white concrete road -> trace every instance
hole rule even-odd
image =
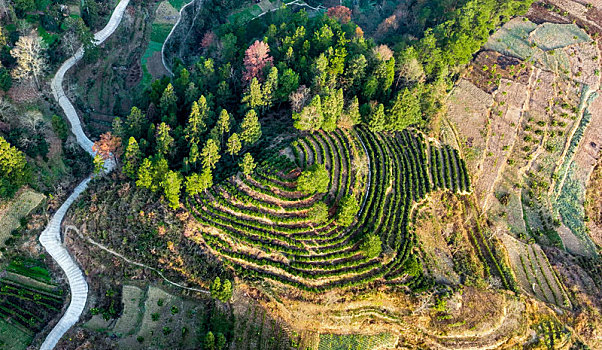
[[[41,347],[42,350],[53,349],[61,338],[79,319],[87,301],[88,286],[83,274],[62,243],[61,234],[61,224],[68,209],[80,194],[85,191],[91,178],[87,178],[78,185],[73,192],[53,216],[45,229],[41,234],[39,240],[42,245],[59,265],[66,275],[70,288],[71,299],[68,308],[57,324],[47,336]],[[73,57],[69,58],[59,69],[51,83],[53,95],[63,110],[71,125],[71,130],[76,137],[79,144],[89,154],[94,155],[92,148],[93,142],[87,138],[81,126],[80,120],[73,106],[66,96],[62,86],[65,73],[77,63],[83,56],[84,51],[81,47]],[[97,46],[105,41],[119,26],[130,0],[121,0],[115,9],[107,25],[94,36]],[[106,171],[112,170],[114,164],[108,163],[106,167]]]

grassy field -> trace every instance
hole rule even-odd
[[[179,10],[190,1],[187,0],[169,0],[169,2],[173,7],[179,11]]]
[[[153,23],[152,25],[151,38],[151,42],[158,43],[163,43],[166,39],[170,32],[173,26],[172,24]]]
[[[33,338],[33,333],[27,332],[20,328],[14,326],[4,320],[0,320],[0,349],[7,350],[23,350],[27,349]]]
[[[18,197],[6,204],[5,208],[2,212],[0,219],[0,246],[4,246],[5,240],[10,237],[12,231],[16,229],[20,226],[20,220],[27,215],[45,199],[44,195],[30,190],[26,190],[19,195]]]
[[[354,334],[348,335],[320,334],[319,350],[345,350],[350,349],[359,350],[382,349],[391,349],[395,347],[397,341],[397,337],[389,333],[382,333],[377,335],[358,335]]]
[[[171,0],[169,1],[164,1],[159,4],[155,12],[155,18],[151,26],[151,31],[150,40],[146,50],[141,58],[141,63],[143,72],[143,76],[140,84],[142,87],[149,86],[152,81],[158,77],[153,77],[149,68],[149,59],[155,55],[160,54],[164,43],[177,20],[179,16],[178,11],[187,3],[186,0]]]
[[[253,7],[243,9],[242,11],[232,14],[228,16],[228,21],[231,23],[244,23],[249,21],[255,17],[263,12],[261,8],[257,5],[251,6]]]

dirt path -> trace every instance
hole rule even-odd
[[[70,287],[71,301],[66,311],[59,321],[47,336],[40,349],[53,349],[61,338],[79,319],[85,307],[87,299],[88,287],[82,272],[62,244],[60,227],[66,213],[70,206],[87,187],[91,176],[80,183],[53,216],[39,238],[40,242],[65,273]],[[77,63],[84,56],[84,51],[81,47],[73,57],[69,58],[59,69],[51,83],[53,95],[63,110],[71,125],[71,130],[76,137],[78,144],[89,154],[94,155],[92,148],[93,143],[84,133],[78,116],[74,107],[65,95],[62,85],[65,73]],[[105,41],[118,27],[130,0],[121,0],[115,9],[107,25],[94,36],[97,46]],[[107,172],[113,169],[114,164],[108,161],[104,168]]]
[[[84,239],[95,246],[108,253],[120,258],[130,264],[134,265],[151,270],[155,272],[162,278],[167,282],[172,285],[180,288],[188,290],[202,293],[207,294],[211,293],[207,290],[189,287],[187,287],[176,282],[174,282],[165,277],[162,272],[150,266],[131,260],[119,253],[95,241],[88,237],[84,237],[81,233],[77,227],[69,225],[65,227],[65,233],[69,230],[73,230],[81,239]]]

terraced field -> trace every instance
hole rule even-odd
[[[586,186],[600,150],[599,134],[596,129],[601,117],[599,109],[600,73],[598,31],[569,18],[574,12],[556,11],[554,6],[548,4],[527,14],[525,18],[514,18],[494,34],[473,62],[466,77],[457,84],[449,99],[448,133],[455,136],[448,143],[456,142],[466,159],[474,181],[474,192],[480,209],[487,212],[491,230],[503,241],[521,289],[543,301],[563,307],[571,307],[564,276],[558,276],[540,246],[552,246],[580,256],[597,257],[597,249],[588,234],[584,209]],[[545,21],[552,12],[561,14],[551,24]]]
[[[0,279],[0,315],[2,319],[0,323],[0,349],[27,349],[36,333],[42,330],[48,322],[60,313],[64,302],[64,294],[61,288],[50,282],[51,278],[48,270],[41,261],[20,258],[12,261],[3,273]]]
[[[292,143],[279,157],[262,165],[256,173],[248,177],[235,176],[216,186],[204,195],[188,199],[187,204],[194,217],[205,226],[202,233],[206,244],[216,253],[227,259],[241,274],[256,278],[267,278],[308,291],[317,292],[344,287],[360,286],[376,280],[419,287],[426,282],[416,259],[411,259],[415,237],[407,221],[413,205],[435,189],[448,189],[458,193],[470,192],[470,183],[465,164],[456,150],[446,146],[427,145],[421,135],[408,131],[392,134],[375,134],[362,127],[349,131],[337,130],[332,133],[321,132],[305,136]],[[297,180],[301,172],[315,164],[324,164],[330,176],[328,189],[325,193],[307,194],[297,190]],[[357,217],[351,225],[345,226],[336,220],[342,198],[354,196],[360,205]],[[370,253],[366,251],[367,239],[375,236],[381,239],[382,252]],[[320,222],[315,221],[313,212],[324,203],[328,206],[328,218]],[[363,171],[362,164],[368,164],[368,172]]]

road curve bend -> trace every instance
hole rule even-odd
[[[53,349],[61,338],[79,319],[87,301],[88,286],[83,274],[62,243],[61,234],[61,224],[68,209],[81,193],[86,190],[91,179],[90,177],[80,183],[53,216],[39,238],[41,244],[66,274],[70,289],[71,299],[68,308],[59,321],[47,336],[40,349],[45,350]],[[51,87],[54,97],[64,112],[71,125],[71,130],[76,137],[78,143],[88,154],[95,155],[92,149],[93,143],[84,133],[78,116],[73,105],[66,96],[62,86],[65,74],[70,69],[83,57],[85,51],[81,47],[73,57],[69,58],[58,70],[51,83]],[[95,44],[98,45],[105,41],[119,26],[130,0],[121,0],[115,9],[107,25],[94,35]],[[106,172],[112,170],[114,164],[108,162],[105,167]]]

